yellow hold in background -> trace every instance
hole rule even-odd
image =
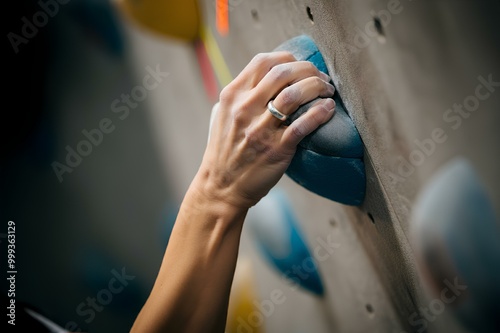
[[[236,269],[230,296],[226,326],[226,333],[238,333],[243,332],[264,333],[265,317],[254,304],[259,302],[259,297],[256,293],[253,276],[252,265],[249,259],[239,257]]]
[[[148,30],[164,36],[177,38],[187,41],[192,41],[199,36],[200,29],[201,17],[196,0],[120,0],[115,1],[125,14],[141,26]]]

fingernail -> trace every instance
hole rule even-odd
[[[335,108],[335,104],[334,100],[330,98],[326,98],[324,104],[324,105],[329,112],[333,112]]]
[[[326,82],[330,82],[331,81],[331,77],[323,72],[320,72],[321,78],[323,80]]]
[[[329,84],[327,85],[329,86],[327,86],[330,93],[333,94],[334,94],[335,90],[335,87],[333,85]]]

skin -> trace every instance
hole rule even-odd
[[[302,139],[333,116],[335,104],[331,98],[335,92],[328,76],[320,72],[310,62],[298,61],[289,53],[283,52],[258,54],[230,84],[223,89],[207,146],[200,168],[186,193],[168,244],[156,281],[148,299],[136,319],[131,332],[224,332],[230,290],[235,269],[242,226],[248,209],[256,204],[281,178],[295,153],[297,145]],[[302,104],[318,97],[323,97],[308,111],[287,127],[267,110],[267,102],[272,99],[276,108],[286,115],[291,114]]]

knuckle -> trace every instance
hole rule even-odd
[[[240,103],[239,104],[239,108],[244,111],[247,112],[251,112],[257,107],[259,100],[260,96],[257,91],[251,91],[247,93],[245,93],[244,98],[242,98]]]
[[[319,71],[315,65],[312,62],[308,61],[304,61],[304,67],[305,72],[311,75],[311,76],[315,76],[319,75]]]
[[[237,127],[245,127],[247,126],[249,121],[250,121],[250,114],[249,109],[250,107],[246,101],[241,103],[240,103],[236,106],[234,106],[231,110],[231,118],[233,122],[233,124]]]
[[[306,84],[311,93],[313,92],[316,94],[324,93],[322,92],[326,89],[324,83],[323,85],[322,80],[316,77],[309,77],[303,80],[305,86]]]
[[[304,137],[308,135],[316,126],[315,125],[314,119],[312,119],[308,117],[304,117],[300,123],[299,122],[298,126],[300,129],[301,136]]]
[[[259,53],[255,55],[251,61],[251,63],[256,64],[254,65],[259,66],[265,64],[269,59],[269,54],[267,53]]]
[[[283,61],[295,61],[296,59],[294,55],[291,52],[287,51],[279,51],[279,55]]]
[[[328,83],[327,83],[320,78],[316,76],[312,78],[315,86],[319,89],[323,90],[327,90],[328,88]]]
[[[238,108],[234,108],[231,112],[231,118],[235,126],[239,127],[244,125],[246,121],[245,112],[242,110]]]
[[[257,126],[249,126],[245,132],[245,139],[247,146],[252,148],[257,152],[267,151],[269,147],[269,142],[270,142],[268,133],[262,129]]]
[[[258,96],[252,92],[247,92],[239,95],[237,99],[233,99],[230,104],[230,113],[234,124],[240,127],[247,126],[251,119],[258,104],[257,100]]]
[[[318,77],[314,77],[314,86],[315,88],[318,92],[319,93],[323,95],[327,95],[330,94],[331,96],[332,90],[334,93],[334,87],[328,83],[324,81]]]
[[[245,134],[245,139],[249,145],[250,144],[252,146],[259,143],[260,139],[259,131],[254,127],[250,127],[246,129]]]
[[[292,86],[285,88],[279,95],[282,105],[292,105],[295,103],[297,103],[301,96],[301,93],[299,89],[295,88]]]
[[[245,114],[251,111],[252,107],[252,102],[247,99],[244,100],[239,102],[237,108],[238,111],[239,109],[239,112]]]
[[[219,100],[221,104],[233,102],[232,101],[234,97],[235,93],[235,91],[230,84],[222,89],[219,95]]]
[[[291,133],[297,138],[302,138],[304,136],[304,132],[303,127],[301,124],[297,124],[291,129]]]
[[[308,61],[307,60],[308,65],[308,69],[314,72],[314,73],[318,73],[319,75],[319,71],[318,69],[312,62]]]
[[[270,70],[269,75],[270,75],[272,80],[275,81],[281,81],[289,77],[292,71],[291,66],[287,64],[280,64],[275,66]]]
[[[262,128],[260,134],[261,139],[265,142],[272,142],[272,141],[274,138],[275,132],[269,128]]]

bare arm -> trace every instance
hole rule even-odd
[[[280,179],[288,166],[300,141],[320,125],[330,119],[333,114],[334,101],[327,97],[316,103],[309,111],[287,127],[267,111],[266,106],[269,100],[274,99],[274,106],[284,114],[291,114],[301,105],[319,96],[331,97],[334,91],[327,76],[323,75],[310,63],[296,61],[291,54],[284,52],[257,55],[237,78],[221,92],[219,110],[212,127],[211,136],[200,168],[185,196],[152,292],[132,327],[132,332],[224,332],[230,290],[235,269],[240,236],[244,219],[249,208],[257,203]]]

